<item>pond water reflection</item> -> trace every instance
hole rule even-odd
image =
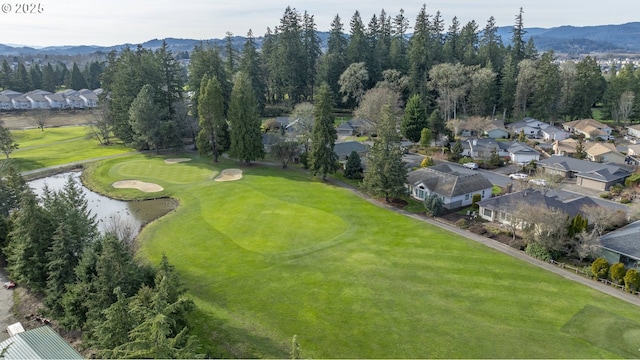
[[[90,190],[83,186],[80,179],[81,172],[68,172],[30,181],[29,180],[28,184],[38,196],[42,195],[45,185],[52,191],[59,191],[63,189],[70,175],[82,190],[87,201],[90,212],[95,215],[99,230],[103,232],[115,221],[122,222],[130,226],[134,229],[136,234],[142,226],[166,214],[177,207],[176,201],[167,198],[161,199],[128,202],[111,199]]]

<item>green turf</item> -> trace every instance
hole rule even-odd
[[[10,156],[21,171],[25,171],[102,157],[123,154],[134,150],[122,145],[103,146],[96,140],[86,139],[86,135],[89,129],[83,125],[75,127],[47,128],[43,131],[39,129],[21,130],[12,131],[13,139],[19,144],[19,148],[13,152]]]
[[[165,193],[179,200],[180,208],[146,227],[140,236],[142,257],[156,264],[164,252],[188,285],[199,310],[192,317],[194,330],[210,357],[288,357],[292,335],[297,335],[305,358],[613,358],[630,355],[613,346],[591,341],[579,324],[567,331],[567,324],[587,307],[609,310],[598,312],[599,321],[613,327],[622,318],[624,336],[633,336],[640,314],[636,307],[440,229],[375,206],[348,191],[316,180],[299,171],[263,166],[242,167],[244,178],[233,182],[213,182],[210,175],[237,164],[228,161],[214,167],[201,160],[178,164],[164,164],[161,159],[138,156],[106,160],[86,173],[95,187],[104,187],[117,180],[135,177],[165,185]]]

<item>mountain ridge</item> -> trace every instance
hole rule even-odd
[[[532,37],[537,49],[542,52],[552,50],[557,53],[577,55],[604,53],[621,53],[640,54],[640,22],[631,22],[623,24],[613,25],[578,26],[566,25],[549,28],[534,27],[525,29],[526,33],[524,37],[525,41]],[[134,48],[140,46],[153,50],[159,48],[165,40],[169,48],[173,53],[191,52],[194,46],[202,42],[217,46],[223,46],[226,39],[190,39],[169,37],[164,39],[152,39],[140,44],[127,43],[110,46],[86,45],[65,45],[41,47],[29,46],[14,46],[6,44],[0,44],[0,55],[9,56],[40,55],[85,55],[95,53],[107,53],[113,50],[119,51],[127,47]],[[505,45],[509,45],[513,26],[502,26],[497,29]],[[233,36],[232,40],[233,46],[239,50],[242,46],[246,38],[241,36]],[[328,32],[318,32],[325,48]],[[263,37],[255,37],[257,46],[261,45]]]

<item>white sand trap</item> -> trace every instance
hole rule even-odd
[[[242,170],[238,169],[225,169],[221,171],[221,173],[213,180],[216,181],[233,181],[238,180],[242,178]]]
[[[159,192],[164,190],[163,187],[157,184],[145,182],[137,180],[123,180],[112,183],[112,187],[117,188],[130,188],[137,189],[144,192]]]
[[[178,163],[191,161],[193,159],[187,158],[169,158],[171,159],[166,159],[163,161],[167,164],[173,164]]]

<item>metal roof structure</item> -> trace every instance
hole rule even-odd
[[[18,359],[82,359],[84,358],[49,326],[44,326],[20,333],[0,343],[0,352],[5,360]]]

